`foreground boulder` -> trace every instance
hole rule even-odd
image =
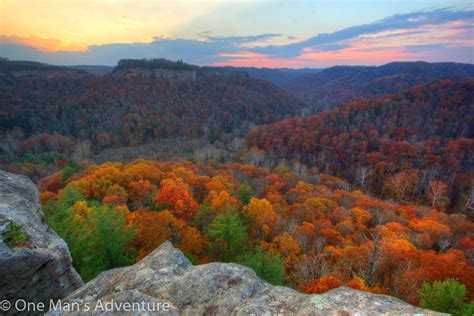
[[[0,170],[0,231],[1,235],[0,250],[0,299],[5,299],[12,302],[18,299],[22,299],[32,302],[42,302],[49,303],[50,299],[62,298],[83,284],[82,280],[71,264],[72,260],[67,246],[63,240],[43,222],[44,216],[38,202],[38,192],[34,184],[26,177],[12,174]]]
[[[290,315],[375,315],[388,314],[392,315],[427,314],[437,314],[430,311],[414,307],[394,297],[373,294],[342,287],[321,295],[306,295],[285,287],[273,286],[259,278],[252,270],[236,264],[215,263],[193,266],[181,252],[173,247],[170,242],[165,242],[147,257],[133,266],[106,271],[70,295],[62,305],[69,306],[76,304],[82,308],[64,314],[85,314],[122,311],[122,314],[157,314],[156,306],[164,307],[159,314],[170,315],[275,315],[279,314]],[[128,311],[124,309],[124,302],[137,303],[135,307],[128,305]],[[106,302],[114,302],[112,309],[107,310]],[[155,304],[138,306],[141,301]],[[60,312],[51,312],[51,314],[61,314]],[[87,306],[88,313],[83,309]]]

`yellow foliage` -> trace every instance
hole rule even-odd
[[[215,211],[220,212],[225,211],[226,207],[230,206],[237,207],[238,203],[237,199],[232,196],[226,191],[222,191],[218,192],[214,191],[211,191],[205,201],[207,205],[208,203]]]
[[[267,200],[265,199],[251,198],[249,204],[244,207],[243,211],[248,214],[254,219],[256,227],[255,226],[253,231],[261,229],[267,235],[270,231],[270,227],[275,223],[277,219],[277,215],[273,208],[272,204]]]
[[[70,207],[70,211],[74,214],[74,220],[77,221],[83,221],[87,215],[92,209],[92,208],[88,206],[86,201],[77,201]]]

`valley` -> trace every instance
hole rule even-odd
[[[379,67],[334,67],[326,69],[281,70],[238,67],[203,67],[161,59],[151,60],[122,60],[115,69],[53,66],[39,63],[2,60],[0,64],[0,110],[0,168],[28,176],[36,182],[46,222],[68,245],[74,267],[85,282],[98,276],[101,272],[139,262],[168,240],[194,264],[214,262],[234,262],[253,269],[259,277],[275,285],[284,285],[309,294],[319,294],[343,286],[368,292],[393,296],[415,305],[423,304],[422,288],[440,280],[466,290],[466,302],[474,296],[474,167],[474,109],[473,68],[471,64],[423,63],[393,63]],[[459,308],[468,310],[472,304],[462,303]]]

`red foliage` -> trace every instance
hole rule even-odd
[[[315,293],[317,294],[324,293],[330,290],[341,286],[343,284],[337,278],[330,276],[326,276],[328,277],[322,277],[317,279],[313,279],[311,283],[307,285],[301,287],[302,291],[308,294],[312,294]]]
[[[156,196],[152,200],[158,208],[169,209],[176,217],[184,219],[190,219],[194,215],[197,210],[199,206],[198,204],[190,193],[182,188],[175,185],[167,185],[160,188]]]

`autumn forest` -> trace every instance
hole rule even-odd
[[[305,293],[323,293],[339,286],[394,296],[415,305],[459,315],[468,315],[474,308],[474,70],[472,64],[411,62],[393,63],[378,67],[334,67],[321,70],[282,71],[240,67],[203,67],[165,60],[123,60],[110,73],[94,74],[90,70],[0,59],[0,169],[29,176],[36,182],[47,223],[68,244],[74,266],[86,282],[103,271],[132,264],[145,257],[166,240],[170,240],[192,263],[233,262],[252,268],[260,277],[273,284],[288,286]],[[436,304],[440,288],[452,290],[451,305]]]

